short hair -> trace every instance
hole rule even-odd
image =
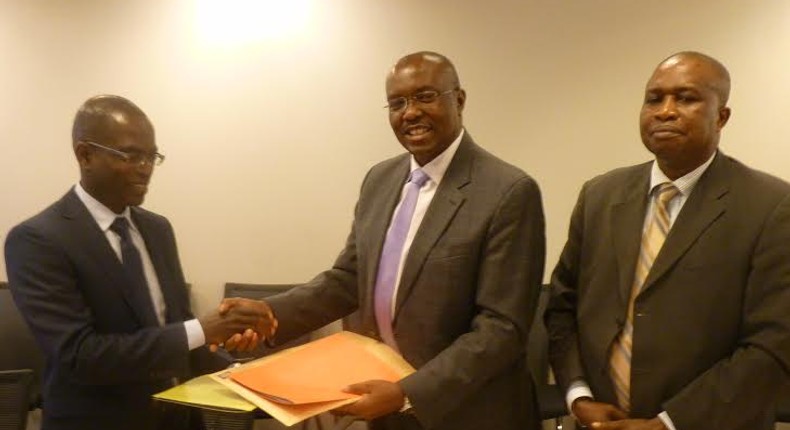
[[[682,51],[671,55],[660,62],[656,69],[660,67],[665,63],[672,59],[679,58],[688,58],[702,62],[711,68],[717,77],[715,81],[709,83],[709,85],[718,95],[721,105],[725,106],[728,101],[730,93],[731,83],[730,75],[726,67],[716,59],[703,53],[695,51]]]
[[[129,100],[123,97],[115,95],[99,95],[90,98],[81,105],[76,114],[73,122],[72,133],[72,142],[75,143],[81,140],[97,140],[96,134],[106,132],[109,127],[117,122],[124,116],[143,120],[150,125],[150,122],[145,114],[139,107]]]
[[[443,72],[450,83],[456,88],[460,88],[460,80],[456,68],[450,59],[439,53],[432,51],[419,51],[407,55],[399,59],[391,69],[390,74],[394,73],[396,69],[410,63],[417,62],[431,62],[443,67]]]

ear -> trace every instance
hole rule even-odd
[[[465,106],[466,96],[465,90],[461,89],[460,88],[457,92],[456,102],[457,102],[459,114],[462,113]]]
[[[721,130],[727,123],[731,115],[731,110],[730,108],[725,106],[725,107],[720,108],[718,114],[718,119],[717,124],[718,130]]]
[[[89,170],[93,157],[93,153],[87,144],[83,142],[78,141],[73,144],[73,150],[79,164],[81,170]]]

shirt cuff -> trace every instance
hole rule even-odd
[[[410,411],[412,409],[412,405],[408,397],[404,396],[404,403],[399,412],[402,413]]]
[[[671,419],[666,411],[662,411],[658,416],[658,417],[664,424],[669,430],[676,430],[676,429]]]
[[[190,351],[205,345],[205,335],[202,327],[197,319],[193,319],[184,322],[184,326],[186,333],[187,337],[188,347]]]
[[[572,405],[574,401],[582,397],[594,398],[590,388],[584,380],[579,379],[574,381],[570,384],[566,394],[566,403],[568,410],[572,416]]]

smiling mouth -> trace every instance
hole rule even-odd
[[[404,135],[408,137],[417,138],[421,137],[431,132],[431,128],[427,126],[423,125],[417,125],[408,127],[404,132]]]

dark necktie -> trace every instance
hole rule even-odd
[[[155,312],[148,285],[144,273],[143,266],[140,254],[132,241],[129,231],[129,223],[125,217],[117,217],[109,228],[120,237],[122,264],[124,268],[124,273],[130,288],[130,297],[136,312],[144,318],[143,324],[147,326],[159,325]]]
[[[380,336],[385,343],[397,351],[397,345],[394,338],[392,327],[392,304],[401,257],[416,205],[420,189],[429,178],[420,168],[411,173],[407,187],[406,194],[401,203],[400,207],[394,217],[386,236],[380,259],[374,293],[374,308],[376,320]]]

